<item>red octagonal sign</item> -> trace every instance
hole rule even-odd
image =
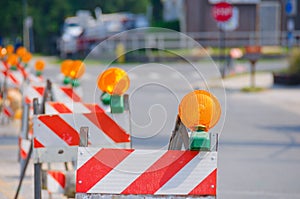
[[[232,9],[233,11],[232,5],[226,2],[220,2],[216,4],[215,4],[212,9],[212,14],[215,20],[219,22],[225,22],[229,20],[232,16]]]

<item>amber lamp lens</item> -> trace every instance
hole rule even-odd
[[[121,95],[125,93],[128,90],[130,83],[129,77],[125,71],[119,68],[110,68],[102,73],[98,79],[98,88],[104,92],[106,92],[112,95]]]
[[[22,58],[22,60],[24,63],[28,63],[31,59],[32,58],[32,54],[30,52],[26,52]]]
[[[13,54],[14,50],[14,46],[12,45],[8,45],[6,46],[7,54]]]
[[[35,64],[35,69],[38,71],[43,71],[45,66],[45,62],[42,60],[37,60]]]
[[[184,125],[193,131],[199,127],[203,127],[206,132],[210,129],[215,126],[219,119],[221,114],[221,107],[216,97],[210,93],[204,90],[196,90],[187,94],[182,100],[179,106],[179,116]]]
[[[13,66],[17,64],[18,62],[18,56],[15,54],[10,54],[7,59],[7,62],[8,64]]]
[[[62,72],[65,76],[69,76],[69,74],[72,68],[73,62],[72,60],[64,60],[61,64],[61,74]]]

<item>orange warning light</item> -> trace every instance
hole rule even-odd
[[[7,63],[12,66],[15,66],[18,62],[18,56],[15,54],[9,54],[9,55],[7,59]]]
[[[27,51],[22,57],[22,61],[25,63],[27,63],[31,60],[32,56],[32,54],[31,53]]]
[[[98,88],[104,92],[106,92],[112,95],[121,95],[125,93],[128,89],[130,84],[130,82],[129,78],[127,74],[123,69],[117,68],[109,68],[109,69],[103,72],[98,79]]]
[[[69,72],[69,76],[73,79],[75,79],[79,78],[84,74],[85,70],[85,65],[82,61],[78,60],[74,60],[76,61],[73,61],[71,69]]]
[[[8,56],[9,54],[13,54],[14,50],[14,46],[12,45],[7,45],[6,48]]]
[[[61,64],[61,74],[62,72],[65,76],[69,76],[69,74],[72,68],[73,62],[72,60],[64,60]]]
[[[207,131],[216,125],[220,117],[221,113],[221,108],[220,104],[215,96],[208,92],[204,90],[195,90],[185,95],[181,102],[179,106],[179,116],[184,125],[193,131],[199,129],[199,127]]]
[[[26,53],[27,51],[25,47],[21,46],[22,47],[17,48],[16,53],[19,57],[23,57]]]
[[[45,62],[42,60],[37,60],[35,64],[35,70],[39,71],[43,71],[45,66]]]
[[[7,52],[6,48],[1,48],[0,55],[2,59],[7,53]]]

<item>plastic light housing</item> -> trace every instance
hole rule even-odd
[[[197,131],[199,129],[206,131],[214,127],[220,118],[221,112],[221,108],[220,104],[217,99],[214,95],[204,90],[196,90],[187,94],[182,100],[179,106],[179,116],[184,125],[193,131]]]
[[[122,69],[118,68],[109,68],[109,69],[103,72],[98,79],[98,88],[104,92],[108,93],[112,95],[121,95],[125,93],[128,89],[130,85],[130,81],[128,76],[126,72]]]
[[[45,66],[45,62],[42,60],[37,60],[35,64],[35,70],[39,71],[43,71]]]

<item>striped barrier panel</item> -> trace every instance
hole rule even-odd
[[[53,170],[49,170],[48,172],[47,170],[47,189],[50,194],[63,194],[65,193],[66,181],[66,176],[64,172],[60,171]]]
[[[59,102],[50,102],[50,101],[45,103],[45,113],[49,115],[53,114],[68,113],[86,113],[99,112],[103,112],[103,110],[98,104],[94,104],[78,102],[67,103]]]
[[[0,79],[3,81],[6,77],[7,85],[8,87],[19,88],[21,87],[24,82],[24,74],[20,71],[12,71],[2,70],[0,73]],[[26,78],[28,78],[29,82],[34,83],[40,83],[44,82],[44,78],[41,76],[38,77],[30,73],[28,73],[24,70],[26,73]]]
[[[95,199],[104,195],[141,195],[166,196],[183,196],[187,197],[212,196],[216,196],[217,162],[217,152],[184,151],[174,150],[137,150],[111,149],[88,147],[79,147],[78,152],[78,162],[76,178],[76,199],[87,198],[91,198]]]
[[[79,134],[80,132],[80,127],[89,127],[89,144],[92,146],[97,146],[113,148],[130,148],[129,122],[127,114],[117,114],[117,119],[118,123],[114,122],[115,116],[105,112],[97,106],[88,106],[88,108],[94,111],[94,107],[98,107],[96,112],[86,113],[72,113],[48,115],[38,115],[33,117],[34,143],[34,159],[38,162],[65,162],[77,160],[77,150],[80,138]]]
[[[3,82],[6,77],[6,79],[7,83],[6,81],[8,87],[19,88],[20,88],[24,80],[24,78],[22,74],[20,72],[16,71],[1,71],[0,74],[0,78]]]
[[[12,118],[14,114],[14,113],[11,107],[4,104],[2,111],[4,116],[8,118]]]
[[[19,149],[20,153],[20,158],[24,160],[27,158],[30,148],[31,140],[19,137],[19,145],[20,151]]]
[[[82,101],[81,98],[72,87],[63,86],[59,86],[54,84],[52,84],[52,93],[55,101],[66,102],[80,102]],[[34,98],[38,98],[41,103],[42,99],[45,89],[45,85],[37,84],[29,84],[31,85],[25,87],[24,90],[24,98],[26,103],[31,104]]]

